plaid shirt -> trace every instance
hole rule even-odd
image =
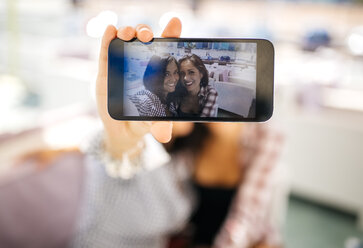
[[[279,168],[278,158],[282,144],[282,136],[278,133],[269,130],[268,125],[264,124],[245,124],[243,131],[241,157],[240,159],[244,177],[240,184],[227,217],[220,231],[215,240],[213,247],[224,248],[245,248],[253,246],[260,242],[276,247],[281,245],[280,237],[277,225],[272,219],[272,209],[274,192],[278,186],[279,174],[277,172]]]
[[[160,117],[164,117],[167,116],[167,108],[171,113],[172,115],[176,115],[176,108],[174,104],[171,104],[169,107],[165,104],[160,101],[159,97],[150,91],[146,89],[145,89],[136,93],[135,95],[129,96],[129,98],[135,105],[138,111],[140,116]]]
[[[201,88],[198,94],[199,101],[199,105],[201,110],[201,117],[215,117],[217,112],[217,99],[218,93],[212,86],[208,85],[205,87],[201,87]]]

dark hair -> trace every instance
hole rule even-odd
[[[154,55],[153,55],[149,61],[147,66],[143,77],[143,81],[145,88],[153,93],[159,97],[161,101],[165,103],[167,101],[166,100],[163,95],[164,90],[163,85],[167,66],[174,61],[179,71],[179,66],[177,61],[173,56],[169,56],[161,58],[160,56]]]
[[[209,77],[208,72],[204,64],[200,58],[200,57],[194,54],[190,55],[187,55],[182,58],[178,61],[180,68],[181,63],[186,61],[190,61],[193,65],[193,66],[197,68],[200,73],[202,73],[203,77],[201,78],[200,85],[204,87],[208,85],[209,83]],[[176,86],[175,92],[171,93],[171,95],[175,101],[180,103],[184,97],[188,95],[188,92],[185,86],[181,83],[182,78]]]
[[[187,55],[180,59],[179,61],[179,65],[184,62],[186,61],[190,61],[198,70],[203,76],[201,79],[201,83],[200,81],[201,86],[206,87],[209,83],[209,75],[208,71],[205,66],[200,57],[194,54],[190,55]]]
[[[170,142],[166,144],[164,144],[164,146],[169,153],[173,154],[186,149],[194,153],[194,154],[198,154],[204,146],[206,141],[209,136],[210,138],[211,133],[207,126],[205,124],[201,123],[195,123],[193,129],[191,133],[183,137],[178,137],[174,139]]]

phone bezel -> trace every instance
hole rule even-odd
[[[240,42],[257,43],[256,73],[256,106],[254,118],[244,117],[169,117],[132,116],[125,116],[122,114],[123,108],[123,94],[119,95],[115,97],[113,93],[120,88],[124,90],[123,74],[119,75],[119,68],[124,68],[123,55],[124,43],[131,42],[141,42],[135,39],[130,41],[126,41],[116,38],[109,44],[108,55],[108,91],[107,89],[108,100],[107,105],[109,114],[113,119],[125,121],[182,121],[205,122],[264,122],[271,118],[273,112],[274,90],[274,49],[273,45],[270,41],[263,39],[222,38],[155,38],[146,44],[153,42]],[[116,57],[109,54],[120,54],[122,58],[117,61],[117,67],[112,59]]]

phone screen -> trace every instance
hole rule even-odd
[[[173,40],[163,39],[154,39],[154,42],[142,43],[138,41],[122,42],[122,47],[118,52],[109,52],[109,86],[113,90],[108,92],[112,102],[117,102],[117,119],[144,120],[181,120],[204,121],[252,121],[258,119],[258,101],[257,96],[258,52],[258,42],[251,40],[203,40],[177,39]],[[114,82],[110,86],[110,77],[117,78],[118,83]]]

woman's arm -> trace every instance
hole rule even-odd
[[[134,104],[137,109],[140,116],[161,117],[165,117],[166,115],[166,105],[162,104],[158,96],[157,96],[151,92],[146,90],[143,90],[130,97],[131,102]]]
[[[217,102],[218,92],[213,87],[209,86],[208,86],[207,90],[206,88],[207,93],[202,110],[201,115],[201,117],[214,117],[216,116],[217,106]]]
[[[124,40],[129,40],[135,37],[144,42],[150,41],[153,37],[153,34],[150,28],[146,25],[142,24],[137,26],[136,28],[130,27],[125,27],[118,30],[113,26],[108,26],[103,36],[99,59],[99,65],[98,74],[96,82],[96,89],[97,107],[99,115],[103,123],[105,131],[105,135],[104,140],[106,149],[114,158],[118,159],[122,158],[122,153],[136,146],[146,133],[151,132],[154,137],[160,142],[167,142],[171,139],[172,126],[172,122],[130,122],[118,121],[111,118],[107,109],[107,76],[108,54],[108,48],[111,41],[117,37]],[[181,32],[181,21],[177,18],[172,18],[166,27],[162,35],[164,37],[179,37]]]

